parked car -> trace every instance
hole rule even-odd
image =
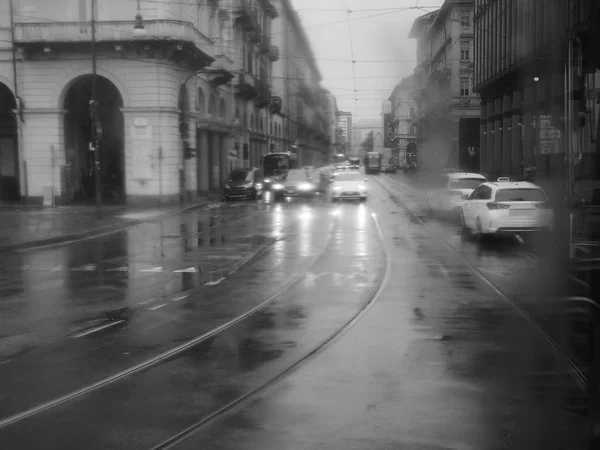
[[[224,195],[224,200],[228,201],[232,199],[250,199],[254,200],[261,196],[263,192],[263,177],[260,171],[255,168],[241,168],[239,169],[233,169],[230,173],[223,187]]]
[[[463,196],[468,195],[481,184],[487,181],[485,177],[477,173],[459,172],[452,172],[440,176],[434,182],[434,187],[427,193],[428,215],[434,215],[438,214],[447,218],[451,213],[457,217],[461,207],[465,202]]]
[[[392,165],[386,165],[382,167],[381,172],[384,173],[396,173],[396,167]]]
[[[307,170],[299,169],[294,169],[289,171],[282,183],[283,187],[282,195],[285,197],[311,197],[316,195],[319,189],[320,179],[315,173]]]
[[[538,186],[529,182],[513,182],[504,178],[494,182],[486,182],[477,187],[470,195],[464,197],[466,201],[461,208],[461,220],[463,235],[467,236],[474,233],[481,238],[494,234],[545,231],[552,230],[554,215],[545,192]]]
[[[337,174],[330,186],[330,196],[332,201],[335,202],[346,199],[353,199],[363,201],[367,201],[367,179],[360,172],[356,171],[354,172],[346,172]]]

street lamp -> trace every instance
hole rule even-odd
[[[142,37],[146,35],[147,33],[142,21],[142,16],[140,10],[140,0],[137,0],[137,13],[135,17],[135,23],[133,32],[134,36],[138,37]]]

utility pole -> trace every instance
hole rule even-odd
[[[91,96],[90,104],[91,122],[91,146],[90,150],[94,152],[95,195],[96,209],[96,216],[98,220],[102,218],[101,192],[100,173],[99,136],[98,108],[97,95],[97,65],[96,42],[96,0],[91,0],[91,28],[92,46],[91,50],[92,54],[92,73]]]

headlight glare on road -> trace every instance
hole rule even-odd
[[[272,185],[272,188],[275,190],[281,190],[283,189],[283,185],[279,183],[275,183],[277,184]]]
[[[305,191],[312,189],[312,185],[308,183],[303,183],[298,186],[299,191],[300,190]]]

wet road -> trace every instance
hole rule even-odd
[[[107,242],[93,241],[14,257],[4,269],[39,277],[32,287],[24,281],[20,299],[28,307],[5,310],[16,327],[29,314],[22,334],[38,336],[28,351],[10,355],[0,367],[2,426],[0,440],[11,448],[153,448],[194,424],[202,427],[176,448],[416,448],[540,448],[541,439],[548,439],[546,449],[582,430],[579,416],[564,411],[562,403],[577,396],[578,388],[567,374],[567,368],[540,333],[510,303],[541,309],[536,277],[544,275],[537,260],[511,242],[483,246],[461,240],[454,225],[438,221],[420,222],[420,199],[385,177],[370,180],[369,203],[333,205],[323,200],[276,205],[256,204],[217,205],[158,225],[132,230],[134,237],[111,236]],[[344,335],[293,372],[230,411],[212,418],[220,409],[261,387],[318,347],[353,319],[371,299],[376,302]],[[271,242],[262,256],[230,275],[227,260]],[[93,297],[94,290],[114,283],[125,276],[120,301],[108,295]],[[116,319],[72,330],[73,325],[86,318],[115,314]],[[43,281],[64,295],[44,305]],[[48,266],[73,259],[70,270],[48,272]],[[44,410],[29,409],[67,395]],[[168,286],[165,296],[149,294],[159,286]],[[101,381],[88,392],[70,393]],[[116,320],[116,325],[86,334]],[[383,287],[387,262],[391,273]],[[197,271],[173,273],[193,266]],[[219,222],[223,231],[209,231]],[[164,353],[179,346],[180,352]],[[381,242],[377,223],[384,234]]]

